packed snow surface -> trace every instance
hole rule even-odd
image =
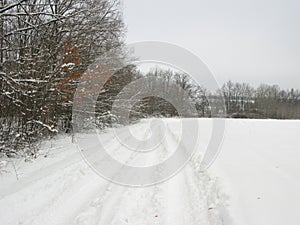
[[[210,139],[212,124],[212,119],[194,119],[200,129],[198,146],[200,150],[183,169],[165,182],[145,187],[131,187],[119,185],[108,181],[97,174],[84,159],[80,151],[69,136],[60,136],[53,140],[44,142],[38,159],[31,162],[25,162],[20,160],[0,159],[0,225],[7,225],[127,225],[222,225],[247,225],[298,225],[300,221],[299,207],[300,197],[300,152],[298,141],[300,130],[300,121],[226,120],[226,130],[220,152],[216,160],[208,170],[204,171],[200,168],[201,156]],[[181,136],[180,127],[180,119],[165,119],[166,129],[161,147],[144,159],[131,157],[126,148],[115,136],[114,130],[108,130],[99,134],[99,138],[107,143],[107,151],[118,161],[137,166],[159,163],[171,156]],[[146,137],[148,132],[158,132],[157,128],[149,126],[150,120],[146,120],[131,126],[131,134],[138,138]],[[86,140],[86,149],[95,148],[92,134],[85,134],[81,137]]]

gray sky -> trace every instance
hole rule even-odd
[[[179,45],[193,52],[209,66],[220,84],[231,78],[233,81],[246,82],[256,86],[261,83],[278,84],[283,88],[300,88],[300,0],[294,0],[205,0],[124,0],[124,17],[128,32],[127,37],[127,43],[138,41],[151,40],[164,41]]]

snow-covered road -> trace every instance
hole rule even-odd
[[[0,204],[0,224],[11,225],[21,224],[26,225],[64,225],[76,224],[81,225],[121,225],[125,224],[136,225],[156,224],[171,225],[222,224],[226,213],[215,179],[211,179],[207,173],[199,171],[199,163],[197,158],[193,158],[186,167],[166,182],[146,187],[128,187],[112,183],[102,178],[94,172],[82,158],[81,154],[75,150],[69,139],[61,138],[51,144],[55,147],[47,158],[38,160],[31,164],[21,165],[20,172],[21,179],[17,182],[13,182],[13,174],[3,176],[0,191],[1,195]],[[150,126],[148,121],[144,121],[131,127],[131,134],[126,134],[126,129],[123,134],[129,137],[146,138],[151,133],[158,133],[163,132],[164,138],[156,151],[140,154],[138,152],[130,151],[116,138],[114,132],[107,132],[100,134],[101,140],[106,143],[106,149],[112,157],[124,163],[136,166],[154,165],[164,161],[170,156],[177,147],[180,137],[180,124],[178,120],[167,120],[165,131],[159,126]],[[86,134],[79,137],[83,152],[96,148],[93,134]],[[162,172],[163,166],[153,171],[153,176],[159,176]],[[59,150],[54,149],[59,146]],[[203,135],[204,139],[208,137]]]

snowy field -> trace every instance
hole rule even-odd
[[[200,150],[182,170],[166,182],[142,188],[126,187],[109,182],[95,173],[85,161],[70,137],[61,136],[52,141],[44,142],[42,148],[42,156],[33,162],[12,161],[3,159],[0,165],[1,170],[0,183],[0,225],[127,225],[222,225],[298,225],[300,221],[299,207],[300,197],[300,152],[298,141],[300,130],[300,121],[251,120],[226,120],[226,131],[220,153],[211,167],[204,173],[199,166],[202,150]],[[161,145],[155,153],[147,155],[146,160],[139,157],[133,157],[125,150],[125,146],[118,142],[112,130],[101,133],[99,138],[108,144],[107,150],[116,160],[137,166],[162,162],[171,155],[181,136],[180,127],[180,120],[174,119],[164,120],[168,128],[163,132],[164,138]],[[212,121],[208,119],[200,119],[193,122],[199,123],[200,133],[198,147],[204,150],[209,141]],[[149,132],[149,121],[144,121],[131,127],[131,131],[135,136],[146,137]],[[86,143],[86,150],[95,148],[91,135],[87,133],[81,141]],[[159,132],[158,128],[152,127],[151,132]],[[15,165],[19,179],[17,180],[13,165]]]
[[[227,124],[227,130],[221,152],[214,164],[210,169],[220,178],[223,188],[230,198],[228,208],[230,213],[234,219],[234,224],[247,225],[295,225],[300,224],[299,204],[300,202],[300,149],[299,145],[300,121],[250,120],[230,120]]]

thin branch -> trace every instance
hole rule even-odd
[[[1,14],[6,11],[17,6],[26,1],[28,0],[21,0],[18,2],[7,6],[2,9],[0,9],[0,14]]]

